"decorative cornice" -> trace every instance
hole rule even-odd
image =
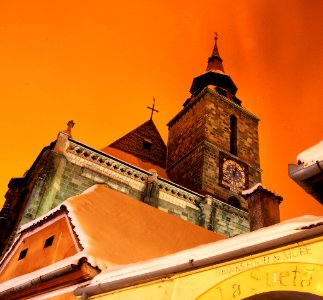
[[[205,196],[210,198],[213,206],[227,212],[238,216],[244,219],[248,220],[248,218],[249,214],[246,212],[230,205],[217,199],[212,197],[213,196]]]
[[[145,183],[148,177],[151,173],[113,157],[105,153],[73,140],[69,139],[69,145],[66,151],[67,153],[67,158],[70,155],[76,156],[80,161],[88,161],[98,166],[98,173],[101,167],[106,170],[111,170],[132,179],[142,183]],[[158,185],[161,191],[189,204],[194,206],[198,209],[201,204],[206,202],[206,197],[215,202],[216,207],[220,207],[226,212],[237,215],[245,219],[248,219],[248,213],[242,211],[219,200],[210,196],[204,196],[167,180],[163,178],[158,177]]]
[[[66,151],[67,155],[73,155],[77,157],[82,160],[87,161],[98,166],[98,171],[111,170],[122,175],[142,183],[145,183],[147,179],[151,174],[150,172],[141,169],[137,167],[117,159],[103,152],[96,150],[78,142],[73,140],[69,140],[69,145]],[[203,196],[196,193],[167,180],[159,177],[158,179],[158,183],[160,190],[166,193],[174,196],[184,201],[195,205],[195,202],[203,202]],[[104,174],[107,172],[103,172]]]

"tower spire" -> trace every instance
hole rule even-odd
[[[215,37],[214,35],[215,42],[211,57],[209,57],[206,71],[219,71],[224,72],[224,69],[222,64],[222,60],[219,54],[219,52],[217,44],[218,36],[217,32],[215,32]]]

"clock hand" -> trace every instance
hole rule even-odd
[[[236,174],[237,170],[236,166],[234,166],[233,173],[234,177]]]

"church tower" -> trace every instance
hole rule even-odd
[[[213,196],[238,208],[247,209],[247,205],[240,192],[261,182],[261,172],[259,158],[258,125],[259,119],[243,107],[240,100],[236,96],[237,88],[230,76],[225,73],[218,49],[216,34],[214,48],[211,56],[208,60],[206,72],[194,79],[190,91],[191,97],[185,101],[183,109],[168,123],[169,130],[167,162],[167,171],[169,178],[175,182],[201,194]]]

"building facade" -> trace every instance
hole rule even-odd
[[[95,149],[72,138],[71,131],[75,123],[69,122],[67,130],[59,133],[57,140],[43,149],[28,172],[21,178],[15,178],[10,181],[5,204],[0,214],[0,225],[3,229],[0,234],[0,242],[2,255],[11,243],[19,226],[38,218],[57,206],[68,198],[79,194],[94,185],[103,183],[111,188],[164,211],[227,237],[249,231],[248,204],[240,193],[261,181],[261,172],[259,159],[258,118],[243,107],[236,95],[237,88],[229,75],[225,74],[215,38],[215,45],[211,56],[208,61],[206,72],[193,80],[190,98],[185,102],[182,110],[168,123],[169,133],[167,148],[151,118],[123,137],[101,150]]]

